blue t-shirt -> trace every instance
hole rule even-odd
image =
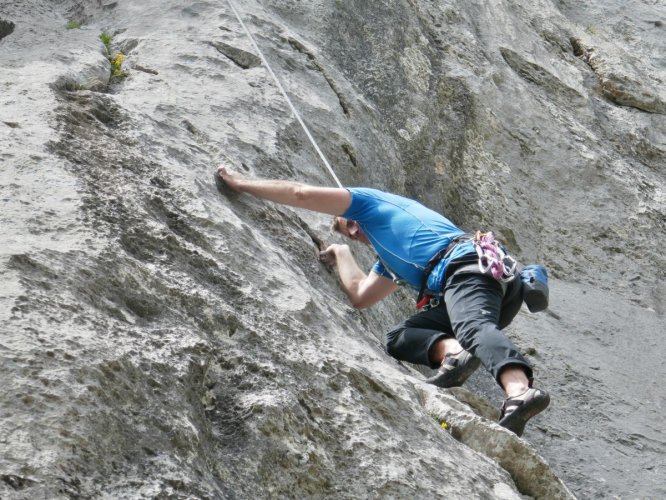
[[[351,204],[342,217],[358,222],[380,258],[371,271],[389,278],[403,280],[416,289],[420,289],[424,269],[431,258],[439,251],[449,245],[452,239],[465,233],[445,217],[415,201],[404,197],[369,188],[348,188],[352,198]],[[441,291],[446,267],[451,260],[474,252],[473,243],[469,242],[457,246],[451,255],[445,260],[440,261],[429,276],[427,288],[433,291]]]

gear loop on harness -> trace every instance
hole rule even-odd
[[[512,257],[506,253],[492,232],[483,233],[477,230],[473,240],[475,249],[479,258],[479,269],[481,273],[490,275],[497,280],[501,282],[509,282],[515,278],[515,272],[517,265],[517,261]]]
[[[452,253],[453,249],[458,245],[465,242],[472,242],[478,258],[478,264],[468,264],[468,266],[478,266],[479,273],[491,276],[502,284],[503,288],[515,278],[518,262],[505,251],[492,232],[484,232],[478,231],[474,233],[465,233],[454,238],[449,245],[436,254],[429,262],[424,271],[422,285],[417,300],[416,309],[420,311],[439,305],[442,294],[437,295],[426,288],[428,277],[438,262]]]

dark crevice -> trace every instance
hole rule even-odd
[[[190,121],[186,119],[182,121],[183,126],[187,129],[190,134],[194,135],[198,135],[201,133],[200,132]]]
[[[348,157],[355,169],[359,168],[358,167],[358,163],[355,151],[353,147],[349,144],[344,143],[342,146],[343,151],[346,153]]]
[[[575,56],[584,59],[586,51],[586,50],[583,46],[580,40],[575,38],[571,38],[570,43],[571,41],[572,48]]]
[[[294,49],[303,54],[308,58],[322,75],[337,98],[345,116],[349,116],[350,112],[350,107],[342,93],[339,89],[335,82],[327,73],[314,56],[302,43],[291,37],[286,40]]]
[[[660,114],[666,114],[666,104],[651,92],[642,92],[641,86],[627,89],[622,80],[605,73],[603,66],[603,60],[599,56],[594,47],[586,47],[581,40],[576,38],[571,38],[570,41],[575,56],[579,58],[588,65],[599,81],[599,85],[602,95],[615,105],[633,108],[644,112]]]
[[[541,87],[552,96],[558,95],[564,98],[568,103],[578,99],[584,98],[578,91],[568,86],[556,76],[537,63],[530,61],[518,53],[506,47],[500,47],[500,53],[505,61],[517,75],[526,81]]]
[[[0,474],[0,480],[1,480],[15,490],[20,490],[24,489],[28,486],[35,484],[34,480],[24,477],[12,474]]]
[[[243,69],[248,69],[260,66],[261,64],[261,59],[255,55],[251,53],[237,48],[222,42],[209,42],[209,44],[235,64]]]
[[[302,221],[299,221],[303,229],[311,239],[315,246],[319,251],[323,251],[326,247],[325,242],[317,235],[315,231]]]
[[[133,68],[135,70],[154,75],[158,75],[159,73],[158,71],[153,69],[149,68],[139,65],[134,65]]]
[[[0,40],[14,32],[15,27],[15,25],[13,22],[7,21],[0,19]]]

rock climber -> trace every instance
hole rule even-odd
[[[551,399],[546,391],[532,387],[533,372],[529,363],[501,330],[513,320],[522,305],[521,280],[512,276],[511,258],[494,240],[491,233],[467,235],[444,216],[411,199],[370,188],[341,188],[319,187],[290,181],[249,178],[220,165],[215,175],[217,184],[235,191],[279,203],[334,215],[333,229],[352,240],[372,246],[379,258],[368,274],[361,270],[347,244],[332,244],[320,253],[320,261],[336,266],[342,288],[355,308],[369,307],[396,291],[402,283],[418,289],[423,309],[395,327],[385,335],[385,351],[396,359],[427,366],[438,371],[427,382],[443,387],[461,386],[481,363],[502,388],[506,395],[498,424],[521,436],[528,420],[545,409]]]

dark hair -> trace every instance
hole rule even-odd
[[[333,232],[339,232],[340,228],[339,216],[334,216],[330,226],[330,231]]]
[[[340,232],[340,218],[345,219],[345,224],[348,229],[353,223],[354,225],[355,221],[350,219],[347,219],[343,217],[339,216],[335,216],[330,226],[330,230],[333,232]]]

